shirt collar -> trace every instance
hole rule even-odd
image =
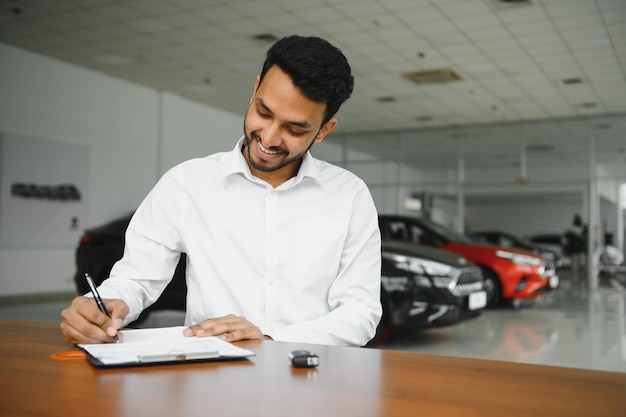
[[[250,169],[242,153],[242,147],[246,137],[242,136],[238,141],[233,150],[229,153],[220,177],[223,179],[231,175],[238,174],[242,175],[251,181],[256,181],[250,170]],[[297,184],[307,179],[322,183],[322,178],[319,167],[315,159],[308,150],[304,157],[301,166],[296,176],[284,184],[290,183]]]

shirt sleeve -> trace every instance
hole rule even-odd
[[[373,338],[382,315],[382,308],[380,300],[381,276],[381,240],[376,209],[370,192],[363,183],[361,188],[355,195],[353,210],[349,225],[348,235],[342,251],[339,271],[331,286],[328,295],[328,301],[331,311],[322,317],[303,323],[292,324],[269,334],[274,340],[334,345],[363,346]]]
[[[124,322],[124,326],[136,319],[142,311],[156,301],[172,278],[182,252],[179,229],[180,207],[184,200],[174,173],[169,172],[158,182],[141,204],[131,219],[125,235],[125,244],[123,256],[113,267],[109,278],[105,280],[99,288],[102,298],[121,298],[129,307],[129,313]]]

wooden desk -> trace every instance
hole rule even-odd
[[[50,359],[49,354],[69,349],[56,324],[0,320],[0,416],[78,416],[82,417],[143,416],[266,416],[270,417],[329,416],[511,416],[590,417],[626,415],[626,374],[448,357],[375,349],[333,347],[268,341],[244,342],[239,344],[257,353],[250,360],[112,369],[97,369],[84,360],[62,361]],[[306,348],[320,355],[320,367],[313,369],[292,368],[286,355],[297,348]]]

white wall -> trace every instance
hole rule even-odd
[[[483,230],[488,229],[505,231],[517,236],[522,237],[537,233],[562,233],[572,228],[572,223],[575,213],[580,214],[583,203],[581,194],[566,197],[562,199],[551,199],[520,202],[514,201],[487,202],[469,205],[466,210],[467,217],[466,226],[469,230]]]
[[[176,163],[188,158],[231,149],[241,134],[243,115],[234,115],[199,105],[170,94],[166,94],[0,43],[0,130],[37,138],[84,145],[90,148],[89,186],[85,197],[88,202],[88,218],[81,222],[84,227],[99,225],[134,209],[154,184],[161,173]],[[73,291],[74,247],[27,250],[0,248],[0,296],[22,294]]]
[[[216,152],[233,150],[236,141],[243,135],[243,115],[236,115],[183,99],[173,94],[163,93],[162,144],[159,167],[159,176],[170,168],[181,162],[192,158],[205,156]]]

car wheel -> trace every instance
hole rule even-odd
[[[492,307],[497,305],[500,303],[502,295],[501,292],[501,286],[500,281],[498,277],[494,272],[487,268],[482,267],[483,274],[484,280],[484,287],[486,292],[487,298],[487,307]]]

